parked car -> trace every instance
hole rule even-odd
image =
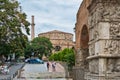
[[[27,60],[27,63],[34,64],[38,64],[36,63],[40,64],[38,63],[43,64],[44,64],[44,61],[37,58],[35,59],[31,59]]]
[[[25,59],[26,64],[28,61],[29,59],[30,61],[30,58],[26,58],[28,59]]]

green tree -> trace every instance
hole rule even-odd
[[[32,40],[34,41],[31,41],[30,46],[32,47],[28,48],[33,51],[30,53],[34,52],[34,56],[39,56],[41,59],[44,54],[47,58],[50,54],[51,54],[53,46],[52,45],[52,44],[48,38],[42,37],[37,37]]]
[[[73,49],[65,48],[64,50],[60,51],[57,53],[51,54],[51,57],[50,55],[49,60],[53,60],[58,61],[66,62],[68,66],[68,68],[70,71],[75,64],[75,59],[74,50]]]
[[[27,21],[26,20],[26,14],[21,12],[20,13],[19,7],[19,3],[15,0],[0,0],[0,55],[7,55],[11,53],[16,53],[23,52],[23,51],[25,47],[26,42],[28,41],[27,36],[28,34],[29,36],[29,27],[27,27],[31,24]],[[23,33],[23,29],[25,30]]]
[[[28,58],[32,56],[32,54],[33,50],[31,44],[30,46],[30,42],[29,42],[26,44],[26,48],[24,50],[25,55],[24,53],[25,58]]]
[[[73,49],[68,49],[68,53],[64,56],[64,61],[67,63],[69,71],[70,70],[72,70],[72,68],[75,64],[75,57]]]

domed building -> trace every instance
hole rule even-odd
[[[53,52],[62,50],[66,48],[72,48],[74,45],[73,38],[73,34],[69,33],[56,30],[52,30],[54,31],[44,32],[46,33],[41,33],[37,36],[40,37],[45,37],[50,39],[51,43],[52,43],[54,48],[56,49],[54,50],[53,51]]]

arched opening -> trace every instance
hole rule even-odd
[[[61,49],[61,47],[59,46],[55,46],[55,51],[60,51]]]
[[[88,44],[89,40],[89,36],[88,29],[86,25],[85,24],[82,28],[81,32],[80,41],[80,46],[83,59],[82,57],[83,61],[84,67],[84,69],[88,70],[89,68],[88,62],[86,58],[89,56],[89,45]]]
[[[84,25],[81,31],[81,38],[80,36],[81,40],[80,39],[81,43],[80,45],[82,49],[84,49],[88,48],[89,37],[88,30],[86,25]]]

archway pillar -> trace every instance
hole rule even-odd
[[[107,61],[106,63],[107,60],[104,58],[99,58],[99,80],[105,80],[106,76],[107,75],[103,75],[106,74],[106,65]]]
[[[119,80],[120,78],[119,73],[120,75],[120,15],[120,6],[118,2],[118,0],[92,0],[92,2],[90,6],[88,7],[89,13],[90,13],[88,22],[89,24],[89,31],[90,35],[89,42],[89,52],[90,54],[88,58],[87,58],[89,61],[89,73],[86,74],[87,78],[87,80]]]

